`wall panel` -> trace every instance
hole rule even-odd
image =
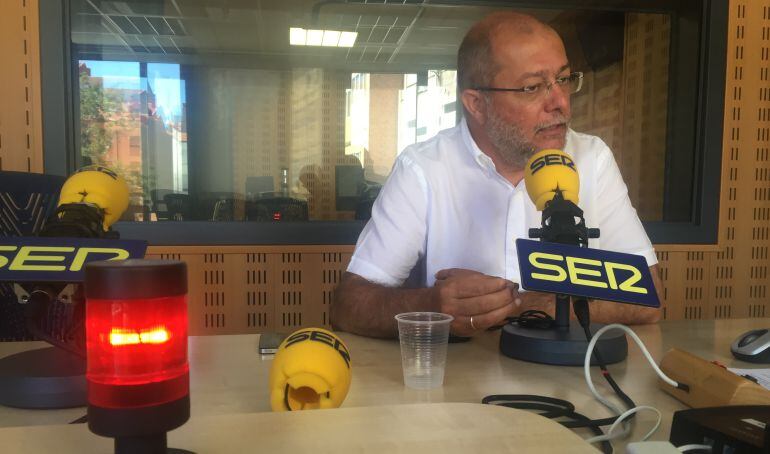
[[[329,306],[333,297],[333,292],[352,254],[353,245],[336,246],[242,246],[218,247],[207,246],[171,247],[150,247],[147,258],[184,260],[188,266],[190,333],[194,335],[254,333],[271,331],[290,332],[301,327],[316,326],[329,327]]]
[[[43,173],[40,89],[39,34],[38,0],[3,0],[0,4],[0,60],[4,63],[0,75],[0,140],[0,170],[10,170]]]

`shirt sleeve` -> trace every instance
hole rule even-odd
[[[409,155],[403,153],[396,161],[390,175],[373,205],[371,218],[366,225],[358,239],[354,253],[347,270],[375,283],[394,287],[402,284],[419,259],[424,255],[426,246],[427,192],[427,182],[421,170]]]
[[[628,191],[611,150],[602,142],[602,149],[597,159],[598,190],[597,194],[599,203],[598,211],[600,232],[600,243],[602,249],[644,256],[649,267],[658,263],[653,247],[639,218],[635,209],[632,205],[628,195]]]

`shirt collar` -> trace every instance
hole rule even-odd
[[[490,172],[495,172],[496,170],[495,166],[491,158],[480,149],[473,138],[468,127],[466,119],[464,117],[461,123],[461,131],[462,137],[467,149],[470,153],[476,163],[483,169]]]

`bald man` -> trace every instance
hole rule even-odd
[[[337,329],[374,337],[396,337],[395,314],[412,311],[436,311],[453,315],[452,334],[470,336],[531,308],[554,313],[554,295],[534,292],[518,292],[519,272],[514,239],[527,237],[528,228],[540,226],[541,216],[527,196],[523,180],[525,162],[537,151],[548,148],[565,150],[576,163],[581,181],[580,202],[587,226],[600,228],[602,237],[589,242],[590,247],[642,255],[648,260],[657,289],[661,289],[654,250],[631,203],[611,150],[599,138],[570,130],[570,95],[580,89],[583,74],[572,71],[561,38],[552,28],[530,16],[512,12],[497,12],[476,23],[466,35],[458,51],[458,88],[465,113],[463,122],[424,142],[409,147],[400,154],[372,210],[372,217],[359,237],[352,260],[337,289],[331,308],[331,323]],[[592,320],[603,323],[654,323],[660,319],[659,309],[597,301],[591,303]],[[414,266],[424,266],[420,288],[405,288],[404,283]]]

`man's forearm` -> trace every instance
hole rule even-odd
[[[592,322],[605,324],[610,323],[637,324],[656,323],[660,318],[660,309],[607,301],[594,300],[589,303],[589,308]],[[541,310],[553,316],[555,315],[555,298],[553,294],[534,292],[525,292],[518,295],[522,301],[520,308],[521,312],[528,310]],[[574,319],[574,314],[570,306],[570,317]]]
[[[345,273],[335,292],[335,296],[330,307],[330,317],[333,328],[357,334],[375,337],[397,337],[397,326],[393,317],[399,313],[417,311],[439,311],[431,297],[431,288],[408,289],[387,287],[372,283],[357,275],[350,273]]]

